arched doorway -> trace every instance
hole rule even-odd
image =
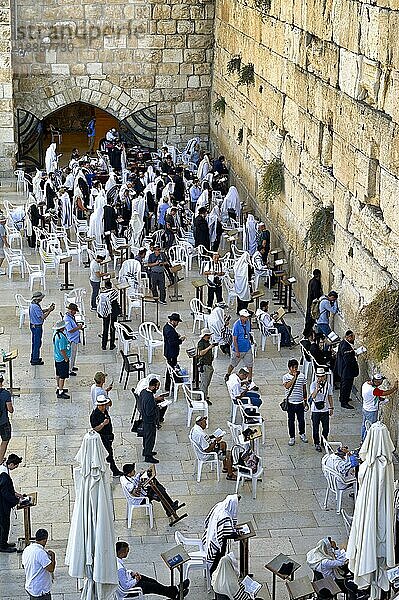
[[[64,166],[68,164],[70,155],[73,148],[78,148],[81,155],[87,151],[88,147],[87,133],[86,128],[90,120],[94,117],[96,118],[96,133],[94,145],[94,151],[98,148],[99,141],[104,138],[107,131],[113,127],[119,129],[119,121],[114,116],[103,110],[88,104],[78,102],[66,106],[52,113],[42,120],[43,129],[43,145],[46,149],[50,143],[54,141],[57,143],[57,152],[62,153],[60,161],[60,166]],[[52,133],[51,130],[58,132],[58,134]]]
[[[92,117],[96,116],[96,128],[95,149],[97,149],[100,141],[111,127],[117,128],[126,142],[131,146],[139,146],[152,150],[157,149],[157,108],[155,104],[138,110],[121,120],[108,112],[93,105],[82,102],[74,102],[54,111],[41,119],[25,109],[17,109],[17,142],[18,146],[17,161],[23,164],[28,171],[43,167],[45,150],[52,141],[57,142],[57,151],[63,154],[60,161],[61,167],[68,163],[72,148],[77,147],[82,154],[87,150],[88,144],[86,126]]]

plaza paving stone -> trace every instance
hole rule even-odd
[[[95,371],[102,370],[114,379],[112,415],[115,433],[114,449],[117,465],[135,460],[142,469],[141,439],[129,431],[133,400],[130,389],[136,378],[132,376],[126,391],[118,384],[121,361],[116,351],[102,351],[99,336],[101,321],[89,309],[89,270],[78,266],[74,258],[70,277],[77,287],[87,287],[87,345],[80,347],[78,359],[79,374],[68,381],[71,400],[56,399],[51,337],[51,328],[63,306],[63,293],[59,289],[63,273],[58,278],[52,273],[47,276],[47,288],[43,306],[56,302],[56,310],[45,323],[42,355],[46,366],[33,367],[29,364],[30,336],[28,323],[19,330],[13,295],[18,292],[29,299],[28,281],[17,276],[0,278],[0,322],[5,332],[0,338],[0,348],[18,348],[20,354],[14,363],[15,384],[21,386],[21,397],[14,400],[15,412],[12,417],[13,435],[8,450],[22,455],[23,463],[12,475],[17,491],[38,492],[38,506],[32,509],[33,530],[43,526],[51,532],[48,547],[55,550],[58,562],[53,585],[53,600],[78,600],[77,582],[69,576],[63,562],[74,498],[72,466],[83,436],[89,427],[90,398],[89,390]],[[260,447],[264,465],[264,479],[258,486],[257,497],[254,501],[247,483],[240,490],[239,521],[251,519],[258,535],[251,540],[251,572],[264,586],[260,595],[268,600],[271,588],[271,575],[263,565],[280,552],[288,554],[302,565],[296,576],[310,574],[305,562],[306,553],[320,538],[331,535],[341,544],[347,540],[341,516],[336,514],[332,497],[327,512],[323,508],[325,481],[320,468],[321,455],[312,446],[308,414],[307,421],[308,445],[298,439],[295,447],[288,447],[286,419],[278,406],[284,394],[281,381],[288,359],[301,356],[299,350],[282,348],[280,354],[269,340],[264,353],[259,349],[253,376],[263,396],[262,413],[266,421],[266,444]],[[135,512],[132,529],[126,529],[126,504],[117,479],[111,479],[114,502],[116,538],[128,541],[131,546],[129,561],[132,568],[167,583],[168,574],[159,553],[174,545],[174,529],[194,537],[202,534],[204,520],[211,507],[235,489],[235,484],[222,477],[218,483],[214,474],[204,467],[201,483],[197,483],[194,475],[195,461],[188,439],[185,402],[180,394],[178,401],[167,409],[165,424],[158,433],[156,447],[161,461],[157,468],[160,479],[171,493],[185,503],[189,516],[171,529],[160,505],[155,505],[155,524],[152,530],[141,511]],[[219,426],[227,429],[226,421],[230,415],[230,403],[223,377],[229,361],[219,351],[211,388],[210,431]],[[189,369],[191,363],[184,350],[194,345],[199,335],[193,335],[189,301],[194,295],[190,280],[186,279],[179,287],[186,301],[160,307],[160,326],[171,312],[180,312],[183,320],[178,330],[188,338],[182,347],[180,363]],[[2,600],[25,600],[24,575],[19,556],[0,554],[0,587]],[[355,401],[356,411],[343,411],[335,397],[336,410],[331,423],[331,439],[340,440],[355,448],[358,444],[361,418],[359,402]],[[196,600],[209,598],[203,576],[194,571],[189,598]],[[303,320],[297,307],[297,313],[286,316],[295,336],[300,336]],[[18,519],[12,518],[11,541],[23,533],[22,515],[18,512]],[[158,349],[150,370],[164,376],[162,351]],[[277,598],[289,598],[284,584],[277,582]],[[25,245],[24,250],[30,262],[38,263],[38,256]],[[8,191],[7,197],[11,202],[23,203],[23,196]],[[352,513],[354,501],[344,495],[344,507]],[[140,320],[134,315],[131,325],[137,330]],[[146,307],[148,321],[154,316],[152,308]],[[266,289],[265,298],[272,298],[272,291]],[[195,262],[191,277],[197,277]],[[141,357],[148,358],[141,346]],[[231,446],[231,438],[226,434],[227,443]]]

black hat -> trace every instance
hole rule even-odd
[[[23,460],[22,458],[15,454],[11,453],[8,457],[6,461],[6,463],[7,465],[13,463],[11,464],[19,465]]]
[[[176,313],[172,313],[172,314],[168,316],[168,319],[172,321],[182,322],[182,320],[180,316],[180,314]]]

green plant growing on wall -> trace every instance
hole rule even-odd
[[[255,0],[254,4],[256,9],[261,13],[262,17],[262,18],[268,15],[271,8],[271,0]]]
[[[254,70],[254,66],[252,63],[248,63],[248,64],[241,67],[238,81],[238,85],[254,85],[255,81]]]
[[[377,363],[379,363],[384,360],[393,352],[398,351],[399,347],[399,290],[389,286],[381,290],[369,304],[360,311],[362,327],[362,336],[367,348],[368,357]]]
[[[324,206],[320,203],[318,203],[308,224],[307,232],[304,241],[305,246],[307,246],[309,253],[312,258],[315,258],[325,254],[334,241],[334,230],[333,226],[334,218],[334,210],[333,206]]]
[[[261,201],[265,203],[268,208],[270,202],[280,194],[284,189],[284,170],[282,162],[279,159],[275,158],[270,161],[264,163],[261,169],[261,177],[259,191],[259,197]]]
[[[237,137],[237,142],[240,146],[242,144],[243,140],[243,127],[241,127],[238,132]]]
[[[223,116],[225,115],[226,103],[226,101],[224,97],[220,97],[214,102],[213,107],[214,112],[215,112]]]
[[[240,55],[235,55],[228,61],[227,66],[227,73],[230,75],[234,73],[239,73],[241,68],[241,60],[242,60]]]

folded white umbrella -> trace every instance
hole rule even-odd
[[[347,550],[350,571],[354,574],[354,582],[361,590],[371,586],[371,599],[380,598],[381,590],[387,591],[390,585],[385,570],[395,565],[394,554],[394,470],[392,460],[392,455],[394,448],[388,429],[384,424],[377,422],[370,427],[362,446],[359,455],[363,462],[359,468],[359,488]]]
[[[69,567],[69,576],[85,580],[81,596],[82,600],[107,600],[113,597],[118,583],[112,500],[110,485],[108,479],[106,458],[107,454],[98,433],[91,431],[85,435],[80,449],[74,459],[80,464],[74,471],[75,493],[76,497],[73,512],[67,546],[65,562]]]

